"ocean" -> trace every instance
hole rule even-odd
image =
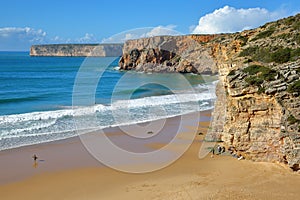
[[[0,150],[41,143],[72,137],[78,134],[76,123],[84,124],[86,131],[150,121],[163,118],[170,117],[213,108],[215,97],[214,93],[217,77],[213,76],[203,76],[190,74],[145,73],[130,71],[118,71],[118,57],[100,57],[96,58],[72,57],[30,57],[28,52],[0,52]],[[94,121],[90,125],[89,121]]]

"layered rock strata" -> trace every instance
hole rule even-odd
[[[223,141],[224,145],[251,160],[285,163],[295,170],[299,170],[300,160],[300,64],[300,15],[298,15],[267,24],[256,29],[230,34],[208,35],[168,36],[161,36],[127,41],[124,45],[123,52],[119,65],[121,70],[132,70],[150,72],[173,72],[203,74],[218,74],[220,80],[217,89],[217,98],[213,114],[213,119],[208,135],[210,139]]]
[[[86,57],[90,56],[101,57],[118,57],[122,55],[122,52],[123,44],[51,44],[49,45],[35,45],[31,46],[30,52],[30,56],[67,56]]]

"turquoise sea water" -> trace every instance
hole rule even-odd
[[[215,96],[213,95],[216,77],[203,77],[195,75],[165,74],[154,74],[118,71],[117,67],[119,58],[94,58],[72,57],[30,57],[28,52],[0,52],[0,150],[61,139],[77,135],[74,123],[74,116],[88,126],[89,117],[97,117],[97,128],[101,128],[147,121],[212,108]],[[85,84],[81,81],[76,82],[80,77],[89,81],[97,75],[100,79],[96,82],[94,94],[85,95],[85,88],[79,95],[73,84]],[[93,102],[85,106],[71,105],[75,97],[83,98],[84,102]],[[87,112],[86,107],[92,108]],[[92,96],[92,99],[84,100]]]

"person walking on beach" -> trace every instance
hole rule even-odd
[[[38,158],[35,153],[32,157],[35,162],[36,162]]]
[[[37,160],[38,158],[36,154],[35,153],[32,157],[34,161],[33,167],[36,168],[38,165]]]

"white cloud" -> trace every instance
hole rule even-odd
[[[57,36],[53,37],[49,37],[46,32],[40,29],[37,30],[33,28],[27,27],[2,27],[4,28],[0,28],[0,51],[29,51],[31,45],[35,44],[64,43],[99,43],[99,42],[93,34],[86,33],[83,37],[81,37],[73,39],[67,38],[67,39]]]
[[[63,38],[59,36],[56,36],[47,40],[49,41],[46,43],[99,43],[99,41],[93,34],[87,33],[83,36],[78,38],[73,39],[69,38]]]
[[[5,28],[0,28],[0,38],[7,38],[5,39],[14,38],[26,40],[27,39],[34,41],[43,41],[47,33],[40,29],[38,30],[36,30],[32,28],[27,27],[23,28],[17,27],[3,27]]]
[[[104,38],[102,41],[102,43],[123,43],[127,40],[136,39],[140,38],[157,36],[164,35],[180,35],[180,33],[175,30],[173,30],[177,27],[174,25],[169,25],[165,26],[162,26],[142,28],[135,29],[127,31],[120,33],[108,38]]]
[[[75,42],[82,43],[97,43],[98,41],[93,34],[86,33],[83,37],[75,39]]]
[[[279,19],[279,18],[283,17],[283,13],[279,12],[271,12],[263,8],[254,8],[242,9],[237,9],[233,7],[225,6],[222,8],[218,9],[213,12],[206,15],[200,18],[199,23],[194,29],[191,33],[200,34],[228,33],[237,32],[248,29],[255,28],[267,22]]]
[[[53,39],[52,37],[52,41],[57,42],[61,42],[63,39],[61,37],[57,36],[56,35]]]
[[[41,43],[45,42],[46,34],[47,36],[46,32],[40,29],[37,30],[29,27],[2,27],[4,28],[0,28],[0,50],[29,50],[30,45],[35,44]]]
[[[142,36],[149,37],[150,37],[162,35],[178,35],[178,33],[175,33],[174,29],[177,27],[174,25],[168,25],[166,26],[159,26],[155,27],[144,35]]]

